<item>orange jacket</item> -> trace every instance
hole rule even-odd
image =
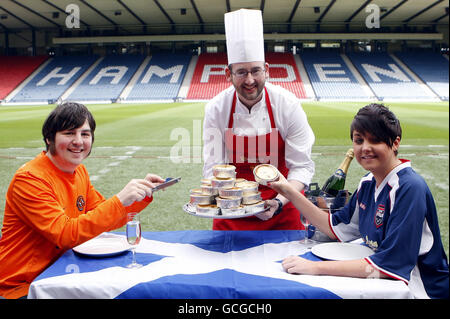
[[[126,222],[126,216],[128,212],[141,212],[153,199],[146,197],[143,201],[135,203],[128,207],[124,207],[116,196],[106,200],[100,193],[95,190],[89,179],[88,173],[84,165],[79,165],[73,174],[63,172],[57,168],[46,155],[45,151],[18,169],[9,186],[6,196],[6,201],[2,232],[0,240],[0,296],[8,298],[17,298],[27,295],[30,283],[44,270],[67,250],[80,244],[106,231],[110,231],[123,226]]]

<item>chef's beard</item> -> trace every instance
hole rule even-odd
[[[253,103],[251,104],[254,104],[260,100],[262,96],[262,92],[264,88],[265,84],[265,79],[261,80],[259,80],[254,83],[253,86],[256,86],[256,91],[252,93],[248,93],[245,89],[246,85],[243,83],[239,86],[235,85],[236,91],[237,91],[239,96],[242,103],[247,104],[244,102],[248,101]]]

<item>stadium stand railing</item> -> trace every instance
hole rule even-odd
[[[10,93],[22,83],[43,63],[48,59],[48,56],[37,56],[33,57],[27,56],[0,56],[0,100],[6,99]]]
[[[193,76],[198,60],[198,56],[196,55],[192,55],[186,72],[183,80],[181,84],[177,99],[178,100],[182,100],[186,99]]]
[[[315,100],[316,96],[310,80],[306,70],[304,66],[304,64],[299,54],[294,54],[293,57],[295,61],[300,78],[305,91],[305,96],[310,100]]]

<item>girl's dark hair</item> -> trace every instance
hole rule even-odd
[[[401,140],[402,132],[400,122],[397,118],[394,113],[389,110],[386,106],[374,103],[365,106],[358,111],[351,124],[350,131],[350,138],[353,139],[353,131],[355,130],[364,135],[368,133],[374,137],[379,141],[384,143],[391,147],[398,135]],[[397,152],[395,152],[396,156]]]
[[[96,127],[96,123],[91,113],[84,104],[72,102],[64,102],[56,107],[48,116],[43,125],[42,130],[43,139],[46,145],[47,152],[49,149],[50,145],[47,140],[51,143],[54,142],[56,133],[61,131],[74,129],[82,126],[87,119],[91,130],[92,142],[94,141],[94,132]]]

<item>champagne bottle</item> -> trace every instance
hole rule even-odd
[[[326,193],[331,196],[336,197],[339,191],[344,189],[347,171],[351,162],[354,157],[354,153],[352,148],[347,151],[346,156],[343,161],[333,175],[330,176],[322,187],[322,191]]]

